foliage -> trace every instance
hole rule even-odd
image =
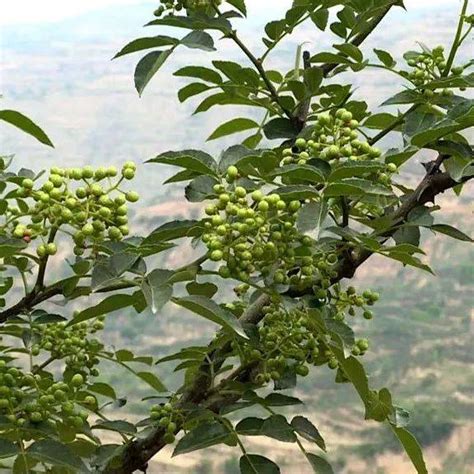
[[[0,456],[13,472],[87,472],[124,473],[146,468],[148,461],[167,444],[175,443],[174,456],[223,443],[241,449],[239,465],[241,473],[280,473],[275,461],[247,450],[242,439],[258,435],[297,445],[314,472],[333,473],[327,458],[311,451],[327,450],[321,430],[300,414],[289,420],[279,411],[302,401],[280,391],[294,387],[315,370],[334,370],[336,383],[350,383],[362,401],[366,419],[386,424],[398,439],[419,474],[427,471],[421,448],[407,428],[407,412],[394,403],[388,388],[372,388],[361,358],[371,348],[367,338],[356,336],[349,320],[355,316],[371,320],[378,293],[343,284],[373,253],[431,273],[431,269],[420,257],[420,227],[467,242],[472,239],[451,225],[434,222],[435,196],[454,187],[457,194],[474,173],[473,149],[461,132],[474,124],[473,102],[456,93],[474,85],[469,64],[455,65],[456,54],[472,27],[465,0],[451,49],[421,45],[421,51],[404,54],[409,70],[399,69],[390,52],[375,49],[376,64],[365,58],[360,45],[399,1],[329,1],[295,0],[283,19],[266,24],[261,57],[256,57],[241,40],[232,23],[247,14],[245,0],[172,0],[161,3],[149,25],[191,30],[184,38],[161,36],[133,40],[117,56],[152,49],[136,65],[135,84],[140,96],[161,66],[180,46],[214,52],[213,33],[233,42],[249,59],[250,68],[230,61],[212,61],[212,67],[189,65],[174,74],[194,80],[178,92],[179,101],[210,92],[195,111],[200,114],[217,105],[247,105],[262,112],[261,122],[242,116],[220,125],[208,139],[253,130],[241,143],[225,150],[218,160],[201,150],[168,151],[148,161],[181,168],[168,182],[187,182],[185,197],[192,202],[208,201],[201,220],[168,222],[146,236],[129,236],[126,201],[137,202],[138,193],[122,189],[124,181],[134,179],[136,164],[127,161],[119,174],[116,168],[52,168],[47,179],[29,170],[10,171],[10,159],[1,160],[1,209],[4,220],[0,237],[2,264],[0,330],[3,340],[0,357]],[[155,313],[171,303],[217,324],[216,334],[207,347],[187,347],[160,360],[125,350],[108,350],[95,333],[102,331],[108,315],[124,308]],[[337,76],[344,71],[354,75],[369,67],[386,70],[406,80],[407,87],[382,105],[410,105],[402,114],[370,113],[366,102],[354,100],[352,87]],[[325,32],[333,12],[330,32],[338,38],[332,51],[298,52],[295,66],[285,73],[265,69],[265,58],[304,21]],[[149,386],[150,415],[136,423],[108,414],[125,403],[111,386],[101,381],[100,361],[114,362]],[[180,244],[190,238],[202,256],[178,269],[155,269],[153,256]],[[436,150],[438,157],[425,165],[425,176],[414,190],[400,180],[399,169],[423,149]],[[184,374],[181,388],[170,394],[151,366],[176,360]],[[45,133],[23,115],[3,110],[0,117],[50,145]],[[67,278],[47,283],[49,261],[60,250],[71,272]],[[402,148],[383,151],[375,145],[391,132],[402,134]],[[116,431],[124,443],[101,444],[102,430]],[[225,301],[216,280],[234,285],[235,299]],[[56,314],[44,303],[59,295],[63,306]],[[264,417],[244,413],[258,407]]]

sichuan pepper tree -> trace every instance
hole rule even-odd
[[[350,1],[296,0],[283,17],[267,24],[259,53],[251,51],[235,27],[247,15],[245,0],[179,0],[162,2],[149,26],[191,30],[180,38],[164,35],[135,39],[115,56],[152,49],[137,64],[134,83],[140,95],[161,66],[180,46],[211,52],[215,50],[214,37],[232,43],[248,62],[212,61],[211,66],[189,65],[174,73],[191,81],[177,93],[181,102],[206,93],[195,113],[203,113],[218,105],[245,105],[251,113],[222,124],[209,136],[209,140],[248,130],[250,135],[215,158],[201,150],[169,151],[147,161],[150,172],[157,163],[181,168],[167,183],[184,182],[187,201],[204,203],[202,219],[168,222],[145,236],[129,236],[127,205],[140,197],[126,182],[135,176],[136,165],[129,161],[121,167],[52,168],[47,176],[26,170],[11,172],[9,160],[2,160],[2,292],[0,376],[0,455],[13,472],[82,472],[125,473],[147,469],[148,461],[165,446],[173,443],[175,456],[223,443],[241,451],[241,473],[279,473],[277,463],[252,451],[250,436],[263,436],[296,444],[316,473],[332,472],[322,435],[309,419],[298,415],[288,420],[279,407],[301,404],[299,399],[279,391],[296,387],[301,377],[315,377],[318,371],[334,370],[335,383],[353,385],[365,409],[365,418],[385,424],[399,440],[418,473],[427,472],[421,449],[408,427],[408,413],[393,402],[389,389],[371,387],[363,362],[370,342],[351,328],[353,318],[373,319],[379,294],[366,288],[354,288],[349,282],[359,267],[376,254],[431,273],[421,258],[420,229],[428,229],[464,241],[472,240],[457,228],[435,221],[436,196],[452,189],[458,196],[474,173],[473,149],[463,133],[474,124],[474,105],[462,92],[473,86],[472,62],[460,62],[457,55],[474,26],[465,0],[450,46],[426,45],[405,53],[400,66],[386,50],[364,51],[363,42],[401,1],[354,0]],[[188,347],[157,362],[180,361],[185,372],[181,387],[168,393],[157,375],[159,368],[136,370],[136,364],[152,366],[156,359],[106,347],[99,336],[107,314],[124,308],[155,313],[171,303],[215,323],[219,328],[206,347]],[[136,424],[110,415],[110,403],[121,404],[112,387],[101,380],[101,361],[114,361],[150,386],[149,415]],[[401,107],[396,116],[384,110],[373,114],[352,89],[353,76],[369,68],[399,77],[404,88],[381,105]],[[296,63],[283,72],[267,68],[267,58],[304,22],[334,39],[332,51],[296,51]],[[177,269],[153,268],[154,255],[190,241],[196,248],[196,259]],[[426,149],[433,157],[416,187],[402,178],[399,171]],[[70,276],[56,281],[48,275],[48,261],[57,251],[57,238],[67,251]],[[45,134],[21,114],[1,110],[0,117],[51,145]],[[101,445],[100,429],[118,431],[124,443]],[[377,146],[390,132],[398,136],[399,148],[384,149]],[[47,302],[54,298],[64,303],[53,312]],[[245,415],[247,410],[261,409],[262,417]],[[230,285],[235,291],[232,300],[225,291]]]

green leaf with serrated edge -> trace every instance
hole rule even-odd
[[[173,298],[173,302],[213,322],[234,332],[244,338],[248,338],[238,320],[231,312],[224,309],[212,300],[203,296],[196,295],[180,298]]]
[[[36,441],[27,448],[26,452],[28,455],[41,462],[50,463],[54,465],[72,469],[76,472],[89,472],[82,460],[72,452],[70,448],[64,444],[51,439],[41,439],[43,440]]]
[[[388,150],[384,157],[386,163],[393,163],[397,165],[397,167],[400,166],[411,158],[415,154],[419,151],[419,148],[411,145],[403,150],[394,149],[394,148]]]
[[[383,253],[383,255],[389,258],[396,260],[400,262],[404,265],[412,266],[418,268],[434,275],[436,274],[433,271],[428,265],[424,264],[416,257],[407,253],[394,251],[389,251],[391,252]]]
[[[253,454],[244,454],[240,459],[239,463],[240,469],[241,474],[280,474],[280,469],[277,464],[272,461],[264,456]]]
[[[129,43],[116,54],[113,59],[129,54],[133,53],[147,49],[155,48],[165,46],[170,46],[177,45],[179,41],[178,39],[167,36],[158,35],[160,36],[139,38]]]
[[[199,49],[205,51],[215,51],[216,49],[214,46],[214,41],[211,35],[203,31],[193,31],[180,40],[179,44],[192,49]]]
[[[302,416],[296,416],[292,419],[291,424],[292,426],[298,434],[306,439],[315,443],[324,451],[326,451],[326,447],[325,442],[320,433],[318,429],[314,426],[312,422],[306,418]]]
[[[117,396],[115,391],[113,387],[103,382],[96,382],[91,385],[89,385],[87,389],[90,391],[115,400],[117,399]]]
[[[415,437],[409,431],[404,428],[399,428],[391,425],[392,430],[399,440],[403,447],[405,451],[411,460],[413,464],[416,469],[418,474],[429,474],[424,460],[422,451]]]
[[[322,183],[325,181],[325,177],[321,171],[313,166],[307,165],[290,164],[278,168],[268,175],[270,177],[283,176],[297,182],[301,182]]]
[[[145,277],[141,285],[141,289],[148,305],[152,313],[155,314],[162,309],[165,304],[171,299],[173,292],[173,287],[168,282],[168,280],[173,273],[173,272],[167,270],[155,269]]]
[[[334,45],[335,48],[347,56],[353,59],[357,62],[361,62],[363,59],[363,55],[360,49],[356,46],[350,43],[345,43],[343,44],[338,44]]]
[[[186,237],[192,237],[199,234],[193,234],[192,230],[197,228],[199,221],[193,220],[177,220],[175,221],[167,222],[154,230],[143,240],[142,245],[173,240]]]
[[[387,67],[391,68],[395,66],[396,62],[390,54],[386,51],[379,49],[374,49],[374,51],[380,61]]]
[[[195,178],[186,186],[185,191],[185,195],[186,199],[190,202],[201,202],[216,195],[213,189],[214,185],[218,183],[216,179],[210,176],[203,175]]]
[[[309,199],[314,198],[319,198],[319,192],[311,186],[299,185],[294,185],[290,186],[283,186],[276,189],[275,193],[279,194],[282,199],[286,201],[297,200]]]
[[[175,76],[180,77],[190,77],[202,80],[206,82],[210,82],[216,84],[222,84],[222,78],[219,73],[212,69],[200,66],[187,66],[180,69],[174,73]]]
[[[186,16],[168,15],[154,20],[146,24],[145,26],[150,26],[161,25],[187,29],[194,30],[214,29],[226,33],[231,31],[232,27],[229,21],[223,17],[215,18],[211,17],[203,13],[197,13],[190,16]]]
[[[332,171],[328,178],[328,182],[333,182],[338,181],[342,179],[353,177],[361,177],[368,174],[375,173],[386,167],[381,163],[370,161],[354,161],[344,163],[339,166]]]
[[[207,140],[209,141],[229,135],[251,129],[259,127],[259,124],[253,120],[245,118],[235,118],[221,125],[209,136]]]
[[[271,393],[263,399],[263,404],[267,406],[286,406],[303,404],[303,402],[297,398],[279,393]]]
[[[386,100],[381,104],[382,106],[398,104],[422,103],[426,100],[421,94],[416,92],[412,90],[407,90],[396,94],[390,98]]]
[[[123,420],[99,420],[96,424],[91,427],[91,429],[96,430],[103,430],[114,431],[120,433],[128,434],[132,435],[136,434],[137,430],[135,426],[131,423],[127,421]]]
[[[16,127],[26,133],[32,136],[42,143],[49,146],[54,147],[53,143],[51,141],[44,131],[30,119],[21,113],[13,110],[0,110],[0,119]]]
[[[323,79],[323,73],[321,68],[317,67],[311,67],[304,70],[304,83],[308,91],[312,94],[316,94],[318,91]]]
[[[232,438],[232,433],[223,424],[216,421],[205,421],[207,422],[202,422],[196,427],[188,432],[184,437],[179,440],[173,453],[173,456],[184,454],[201,449],[207,448],[218,444],[223,443]]]
[[[261,435],[273,438],[283,442],[287,442],[292,443],[296,441],[296,436],[292,427],[283,415],[273,415],[264,420],[261,430]]]
[[[69,322],[67,326],[75,325],[81,322],[112,312],[128,307],[133,305],[136,299],[135,295],[121,294],[116,294],[106,298],[96,305],[88,308],[82,311]]]
[[[6,439],[0,439],[0,459],[3,459],[7,458],[12,457],[19,453],[19,449],[17,445],[11,441],[10,441]]]
[[[197,82],[198,83],[193,83],[189,84],[182,88],[178,92],[178,98],[181,103],[185,102],[189,98],[207,91],[212,88],[205,84]]]
[[[144,56],[137,64],[134,75],[135,87],[140,97],[149,82],[173,51],[172,49],[162,51],[153,51]]]
[[[184,150],[180,151],[169,151],[161,154],[147,161],[146,163],[158,163],[167,164],[184,168],[206,175],[215,175],[217,166],[215,160],[208,154],[199,150]]]
[[[459,230],[449,225],[445,224],[434,224],[430,226],[433,231],[447,235],[455,239],[463,241],[473,242],[473,239],[466,234]]]
[[[312,453],[307,452],[306,455],[308,461],[316,474],[335,474],[330,464],[323,458]]]

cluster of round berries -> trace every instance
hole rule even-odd
[[[165,13],[174,14],[175,12],[179,12],[184,9],[189,10],[195,10],[200,11],[205,10],[210,7],[212,3],[217,6],[221,5],[221,0],[160,0],[161,5],[154,11],[154,16],[161,17]]]
[[[218,196],[217,202],[206,207],[205,211],[209,218],[205,220],[205,233],[201,236],[209,251],[210,259],[217,262],[222,261],[226,263],[219,268],[219,273],[223,278],[234,277],[247,282],[256,269],[265,277],[269,277],[277,284],[288,283],[287,271],[294,267],[296,262],[295,249],[297,245],[311,246],[313,240],[298,233],[295,225],[297,212],[302,204],[297,200],[286,202],[276,193],[265,195],[259,190],[254,191],[248,196],[246,189],[240,186],[218,184],[213,188]],[[226,181],[231,184],[237,177],[240,172],[234,165],[227,169]]]
[[[359,134],[357,130],[359,127],[359,122],[354,119],[351,112],[343,108],[336,110],[334,115],[329,113],[319,114],[312,132],[311,139],[298,138],[295,142],[294,147],[283,149],[283,157],[282,164],[304,164],[312,158],[318,158],[326,161],[333,162],[346,158],[352,160],[363,160],[376,158],[380,157],[381,152],[378,148],[372,147],[369,143],[359,140]]]
[[[288,310],[281,308],[278,304],[273,303],[263,308],[264,316],[263,321],[258,330],[260,342],[258,347],[254,347],[249,344],[244,351],[250,361],[259,362],[259,370],[255,377],[255,382],[260,385],[267,383],[273,380],[278,381],[290,366],[298,375],[305,376],[309,373],[309,365],[319,366],[325,364],[331,369],[337,369],[339,364],[330,346],[331,339],[329,335],[320,333],[311,318],[308,312],[303,309],[295,308]],[[352,355],[363,356],[369,347],[367,339],[359,339],[352,349]]]
[[[421,87],[434,80],[439,79],[447,66],[447,63],[444,54],[444,50],[443,46],[436,46],[431,52],[425,51],[418,54],[411,54],[407,61],[408,66],[412,67],[413,70],[407,74],[407,78],[415,85]],[[464,68],[463,66],[456,66],[451,68],[451,72],[455,75],[462,75]],[[424,93],[428,98],[433,97],[437,94],[433,89],[424,89]],[[453,95],[453,91],[450,89],[442,89],[440,94],[447,96]]]
[[[79,404],[93,410],[98,406],[95,396],[82,394],[79,398],[79,392],[84,386],[84,377],[78,373],[71,376],[67,382],[56,382],[51,378],[38,375],[26,374],[16,367],[9,367],[5,361],[0,360],[0,415],[4,416],[12,424],[14,429],[25,426],[26,429],[29,423],[39,423],[45,421],[54,426],[58,419],[66,421],[76,429],[80,429],[88,418],[88,412],[77,407]],[[27,440],[26,435],[22,438]]]
[[[55,323],[36,326],[33,327],[33,333],[36,339],[41,342],[32,346],[31,351],[33,356],[39,355],[42,350],[50,353],[51,357],[56,360],[63,360],[68,370],[86,372],[93,376],[100,374],[95,366],[100,362],[97,356],[98,352],[103,349],[103,344],[97,339],[87,337],[104,328],[104,316],[100,316],[94,320],[80,323],[72,326],[68,326],[64,323]]]
[[[100,167],[94,170],[90,165],[82,168],[63,169],[55,167],[51,168],[48,180],[39,188],[35,190],[35,182],[31,179],[24,179],[15,196],[22,198],[32,198],[35,203],[25,213],[16,208],[10,209],[13,235],[28,242],[37,237],[45,238],[51,229],[56,229],[63,225],[73,228],[72,236],[76,245],[74,251],[76,255],[83,255],[88,242],[96,243],[107,237],[113,240],[119,240],[128,234],[128,210],[126,202],[135,202],[140,198],[135,191],[123,192],[119,187],[122,181],[134,179],[136,166],[133,162],[125,162],[119,178],[116,167]],[[37,248],[38,257],[55,254],[57,250],[56,244],[43,242]],[[30,221],[26,224],[16,215],[28,216]],[[79,182],[82,184],[73,190],[73,182]],[[116,177],[115,183],[111,180]]]
[[[175,435],[178,425],[181,425],[183,418],[181,412],[177,410],[169,402],[164,404],[152,406],[150,414],[150,417],[153,423],[163,428],[166,432],[163,438],[166,444],[172,444],[175,440]]]
[[[335,303],[335,307],[336,311],[333,318],[342,322],[345,318],[345,312],[347,311],[350,316],[355,316],[357,308],[358,309],[362,310],[362,314],[365,319],[370,320],[374,317],[372,311],[367,308],[367,306],[373,306],[379,298],[379,293],[370,290],[366,290],[360,295],[357,294],[356,290],[353,286],[349,286],[346,290],[342,290],[338,285],[333,296]]]

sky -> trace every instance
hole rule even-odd
[[[102,163],[117,164],[130,158],[141,162],[166,150],[199,147],[216,154],[223,148],[235,143],[236,137],[206,143],[205,139],[218,124],[233,117],[250,113],[244,108],[221,107],[213,109],[212,113],[191,116],[198,99],[179,104],[175,91],[186,84],[186,80],[173,77],[173,71],[192,62],[208,65],[212,59],[245,60],[229,41],[218,41],[218,52],[210,54],[180,48],[153,79],[140,100],[133,86],[133,72],[140,55],[132,55],[111,62],[113,55],[132,39],[167,32],[141,28],[149,20],[158,2],[145,0],[14,0],[3,2],[0,20],[0,81],[1,107],[19,110],[38,122],[49,134],[55,145],[54,150],[40,145],[11,127],[0,124],[0,148],[2,153],[16,153],[16,165],[40,168],[59,162],[71,166]],[[407,12],[399,8],[392,10],[380,28],[361,47],[366,55],[371,56],[374,47],[390,50],[398,60],[404,51],[415,48],[417,39],[432,45],[440,43],[449,47],[456,24],[461,0],[405,0]],[[258,52],[262,47],[260,31],[268,21],[280,18],[292,0],[248,0],[249,20],[238,23],[238,30],[251,49]],[[298,44],[307,41],[311,51],[325,50],[335,38],[323,34],[309,24],[300,29],[269,58],[269,65],[289,70],[292,66]],[[394,76],[365,70],[356,79],[356,97],[367,100],[373,109],[383,100],[401,88]],[[145,173],[144,180],[156,185],[156,179]],[[163,169],[160,179],[168,176],[171,171]]]

